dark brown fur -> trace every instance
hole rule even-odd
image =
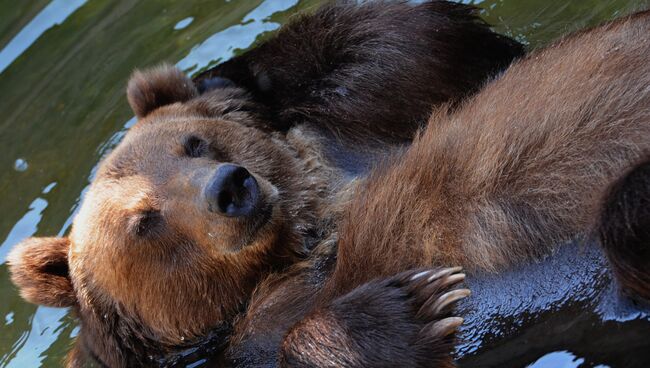
[[[612,185],[606,196],[595,230],[600,242],[605,248],[614,272],[623,288],[632,297],[650,302],[650,160],[646,159],[617,182]]]
[[[303,259],[316,242],[328,237],[345,197],[355,184],[345,165],[337,165],[336,157],[370,162],[408,140],[434,103],[456,102],[521,53],[520,44],[491,32],[471,7],[437,2],[414,6],[398,1],[364,5],[338,5],[296,20],[270,42],[228,64],[226,76],[234,80],[235,86],[224,83],[201,94],[191,81],[170,66],[135,73],[128,87],[128,99],[139,120],[118,147],[102,163],[66,239],[29,240],[17,246],[10,266],[16,283],[28,297],[40,292],[48,294],[32,301],[75,308],[81,321],[81,331],[70,364],[79,364],[85,354],[110,367],[161,365],[161,359],[195,346],[206,335],[215,348],[224,343],[232,320],[243,310],[256,285],[267,276]],[[210,211],[203,194],[209,180],[226,162],[245,166],[260,185],[263,202],[252,217],[242,218],[225,217]],[[55,258],[70,271],[63,276],[47,267],[31,267],[31,245],[37,242],[44,259]],[[264,91],[246,82],[258,78],[260,70],[266,73]],[[189,155],[188,142],[200,142],[201,153]],[[366,144],[346,145],[337,140],[344,137]],[[62,281],[61,290],[52,290],[49,279]],[[62,253],[61,243],[69,247]]]
[[[409,271],[385,280],[370,282],[335,300],[326,308],[314,310],[290,329],[283,341],[279,365],[285,367],[418,367],[435,366],[441,368],[454,366],[445,357],[453,346],[455,330],[463,320],[452,316],[450,307],[456,298],[462,298],[468,294],[468,290],[449,290],[464,279],[464,275],[452,269],[430,271],[420,270]]]
[[[290,25],[280,30],[276,36],[258,47],[201,75],[196,82],[217,76],[227,78],[251,92],[255,101],[268,107],[268,120],[275,129],[284,130],[305,122],[317,122],[318,127],[341,139],[367,143],[371,140],[410,141],[417,129],[425,123],[433,105],[458,101],[482,86],[486,77],[502,70],[523,53],[521,45],[506,37],[495,35],[476,15],[476,9],[465,5],[441,1],[426,2],[417,6],[405,6],[404,1],[379,1],[367,2],[357,6],[349,6],[355,1],[343,1],[320,9],[316,15],[299,15],[292,18]]]
[[[362,320],[368,317],[357,306],[343,312],[336,306],[365,289],[359,303],[363,304],[372,292],[382,296],[386,290],[369,281],[420,266],[459,264],[470,270],[496,271],[550,254],[562,243],[585,237],[600,213],[601,201],[610,186],[650,153],[650,12],[644,12],[567,38],[520,61],[455,112],[442,109],[432,115],[428,127],[405,153],[375,172],[361,185],[346,210],[339,228],[338,249],[323,252],[297,276],[308,286],[303,294],[295,280],[288,276],[285,286],[275,283],[257,291],[245,319],[240,320],[230,350],[234,365],[247,366],[241,357],[267,365],[295,355],[303,339],[316,339],[308,349],[326,349],[335,357],[338,350],[360,345],[345,343],[345,336],[339,336],[343,346],[330,346],[323,330],[303,320],[281,320],[278,325],[292,325],[288,332],[272,335],[275,312],[283,316],[324,316],[333,327],[349,319]],[[605,226],[605,241],[626,289],[646,297],[648,275],[645,233],[638,232],[648,221],[643,203],[629,207],[605,206],[605,216],[633,216],[630,230]],[[387,323],[382,334],[366,336],[365,347],[383,340],[383,348],[398,366],[437,366],[451,363],[451,349],[422,365],[407,360],[418,353],[404,354],[399,341],[388,344],[382,339],[400,326]],[[645,188],[647,178],[640,169],[624,180],[623,190],[614,190],[614,204],[621,195]],[[260,357],[269,349],[256,350],[257,339],[280,347],[273,356]],[[327,365],[326,354],[303,355],[312,366]],[[301,303],[285,304],[281,295],[308,295]],[[323,267],[336,258],[331,274]],[[386,307],[395,312],[389,297]],[[345,355],[365,355],[364,350]],[[348,330],[351,337],[358,331]]]

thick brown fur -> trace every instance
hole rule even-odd
[[[157,108],[163,106],[177,102],[185,102],[197,96],[198,92],[193,86],[191,81],[179,70],[166,70],[163,66],[145,73],[137,71],[131,76],[127,89],[127,94],[129,102],[134,112],[138,118],[144,117]]]
[[[338,262],[330,286],[355,284],[379,276],[386,276],[410,267],[437,264],[457,264],[469,269],[493,271],[552,253],[554,247],[585,234],[599,209],[599,201],[607,187],[650,150],[650,40],[650,13],[641,13],[630,18],[572,36],[515,64],[500,78],[486,87],[460,110],[450,113],[443,109],[433,114],[428,127],[395,163],[373,173],[347,210],[340,231]]]
[[[244,126],[255,119],[250,114],[236,110],[224,112],[218,109],[226,92],[230,98],[240,92],[219,90],[194,99],[183,105],[177,104],[158,108],[136,124],[119,147],[103,162],[76,218],[70,236],[70,271],[77,298],[82,328],[80,339],[101,361],[110,366],[126,366],[154,364],[148,357],[157,357],[215,329],[225,329],[224,323],[240,311],[258,281],[264,274],[296,261],[303,250],[303,235],[294,228],[307,229],[307,223],[315,221],[323,176],[314,173],[287,143],[280,143],[256,129]],[[201,201],[204,184],[223,163],[235,160],[256,174],[269,209],[247,219],[224,218],[207,210]],[[187,137],[199,137],[206,145],[200,157],[187,157]],[[260,149],[268,159],[259,160]]]
[[[280,30],[276,36],[258,47],[197,77],[197,83],[213,77],[226,77],[251,92],[255,101],[268,107],[268,119],[275,129],[284,130],[304,122],[318,122],[318,126],[340,139],[368,144],[371,139],[395,141],[410,141],[417,129],[425,123],[432,107],[441,103],[457,102],[483,85],[486,76],[498,73],[524,52],[522,46],[507,37],[495,35],[477,15],[477,8],[444,1],[431,1],[415,6],[405,6],[405,1],[389,1],[379,0],[351,6],[355,1],[341,1],[320,9],[316,14],[294,16],[289,25]]]
[[[12,281],[17,285],[21,285],[20,291],[23,298],[31,303],[54,307],[68,307],[76,304],[76,297],[70,282],[67,257],[70,242],[64,238],[32,238],[22,243],[21,247],[11,253],[7,262],[12,265]]]
[[[456,103],[522,52],[518,43],[490,32],[471,7],[438,2],[414,6],[400,1],[363,5],[339,5],[299,18],[269,43],[230,63],[228,68],[245,74],[241,79],[226,73],[235,83],[214,83],[202,92],[175,68],[165,66],[134,74],[126,93],[138,121],[117,148],[101,163],[67,238],[30,239],[15,247],[10,268],[17,285],[30,300],[75,308],[81,322],[81,333],[69,364],[78,365],[85,354],[110,367],[151,366],[166,364],[160,360],[193,347],[206,335],[214,346],[225,344],[231,322],[243,311],[255,287],[268,275],[303,260],[317,242],[329,237],[358,171],[349,172],[332,157],[350,158],[348,149],[336,139],[345,137],[365,144],[354,145],[355,153],[369,162],[407,142],[433,103]],[[249,216],[235,217],[214,212],[205,198],[209,183],[223,167],[233,164],[244,167],[259,186],[260,199]],[[251,65],[265,65],[270,89],[263,94],[245,81],[260,77]],[[48,262],[52,257],[67,267],[67,275],[61,267],[39,267],[38,261]],[[337,121],[347,109],[348,119]],[[300,80],[310,85],[302,90]],[[267,96],[283,97],[278,102]],[[284,116],[301,116],[283,121]]]
[[[298,275],[257,290],[246,316],[239,321],[229,350],[234,366],[248,366],[242,357],[263,365],[286,360],[286,354],[295,355],[302,340],[319,336],[312,346],[301,349],[328,349],[331,355],[359,344],[346,344],[346,336],[339,336],[342,345],[330,346],[322,328],[308,322],[312,316],[326,316],[331,327],[350,319],[363,319],[365,314],[355,306],[342,313],[339,304],[364,290],[362,304],[373,292],[381,296],[385,291],[372,280],[417,267],[436,265],[460,265],[472,271],[497,271],[548,255],[564,243],[588,236],[594,221],[607,222],[610,216],[629,216],[613,220],[614,227],[603,226],[604,241],[625,288],[634,295],[646,298],[648,274],[646,237],[642,231],[648,220],[643,198],[623,199],[622,195],[645,196],[647,183],[644,166],[634,171],[612,193],[602,213],[602,198],[633,166],[645,159],[650,151],[650,12],[642,12],[600,27],[575,34],[514,64],[509,70],[454,112],[442,108],[433,114],[427,128],[406,152],[372,173],[358,189],[346,209],[339,227],[338,248],[320,252]],[[384,340],[382,350],[395,352],[391,357],[407,366],[418,366],[408,362],[409,355],[399,349],[400,340],[389,344],[382,337],[391,335],[392,324],[386,324],[382,335],[366,335],[365,347]],[[292,325],[277,335],[272,322],[277,311],[283,316],[305,315],[306,320],[279,321],[278,326]],[[325,354],[303,355],[313,366],[326,365]],[[269,349],[256,350],[258,340],[278,346],[274,355],[262,357]],[[285,304],[281,295],[308,295],[298,304]],[[451,349],[437,359],[451,364]],[[435,359],[424,366],[438,367]],[[358,331],[348,330],[351,337]]]

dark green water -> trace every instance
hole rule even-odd
[[[0,367],[59,367],[76,333],[75,323],[66,310],[38,307],[23,302],[9,280],[5,260],[7,252],[20,240],[33,235],[45,236],[65,233],[99,160],[118,142],[133,121],[123,92],[127,79],[133,68],[169,61],[192,73],[224,60],[247,48],[276,29],[295,12],[316,6],[321,0],[185,0],[181,1],[165,0],[0,0]],[[511,35],[533,47],[537,47],[565,33],[648,6],[648,0],[491,0],[474,2],[484,9],[484,16],[497,30]],[[535,367],[577,367],[581,360],[569,353],[555,352],[536,362]],[[541,357],[530,357],[532,363]]]

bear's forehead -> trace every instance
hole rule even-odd
[[[149,210],[157,206],[161,196],[154,191],[154,185],[146,176],[131,176],[118,180],[97,179],[91,186],[85,196],[78,213],[75,218],[71,236],[77,239],[77,243],[87,243],[104,232],[118,230],[129,216]]]
[[[187,141],[188,137],[197,136],[211,141],[230,142],[250,138],[251,129],[232,122],[216,119],[197,118],[191,115],[163,115],[138,122],[126,135],[123,140],[103,162],[98,171],[97,177],[106,177],[114,179],[135,175],[161,175],[168,171],[173,169],[178,159],[184,156],[183,144]]]
[[[175,129],[150,129],[141,129],[129,133],[121,144],[117,146],[111,154],[101,164],[97,174],[98,181],[104,178],[115,180],[125,177],[140,175],[153,175],[162,173],[168,170],[174,159],[179,157],[184,138],[195,131],[189,128],[182,132]]]
[[[161,170],[175,152],[174,150],[188,133],[176,132],[169,129],[139,129],[129,133],[121,144],[117,146],[114,150],[104,161],[100,166],[98,177],[107,176],[116,179],[127,176],[131,176],[142,172],[145,164],[158,165]]]
[[[162,179],[165,175],[174,170],[173,164],[176,164],[177,158],[171,148],[147,145],[143,140],[143,144],[138,146],[132,145],[115,152],[104,161],[98,170],[95,182],[105,182],[116,186],[122,183],[124,178],[137,177],[147,177],[151,180],[158,178]]]

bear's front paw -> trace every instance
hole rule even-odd
[[[459,267],[432,270],[411,270],[390,278],[373,281],[360,286],[349,293],[316,310],[292,328],[284,340],[281,352],[281,364],[286,367],[305,367],[309,366],[330,367],[453,367],[452,355],[455,332],[464,319],[452,315],[453,304],[470,294],[470,290],[454,288],[466,278]]]

